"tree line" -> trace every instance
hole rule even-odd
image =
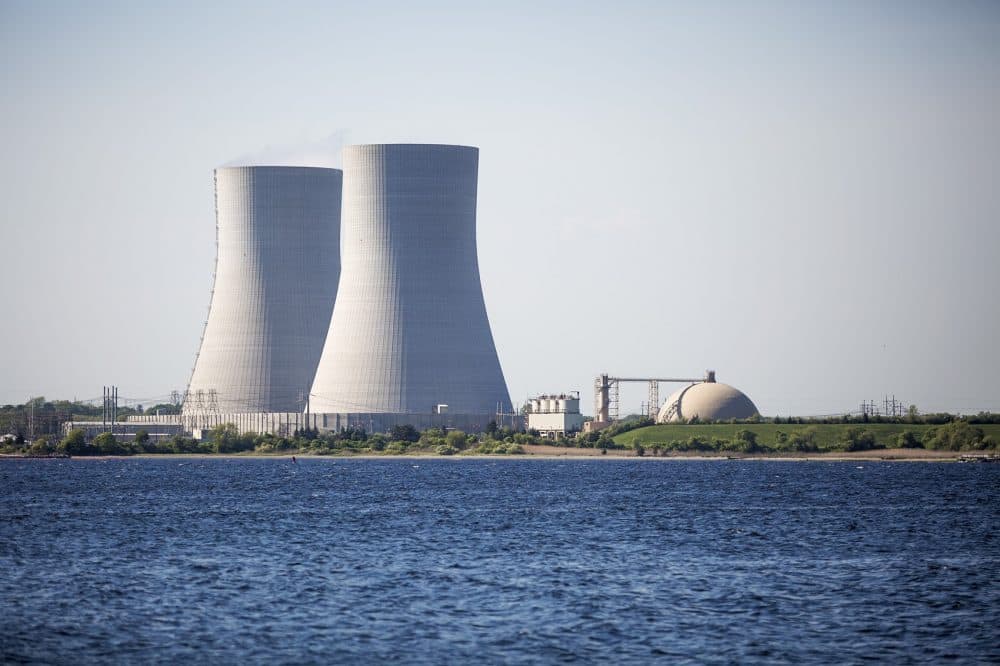
[[[48,400],[44,397],[36,397],[22,404],[8,404],[0,406],[0,436],[9,435],[22,444],[33,436],[48,435],[59,435],[62,431],[62,424],[68,421],[100,421],[103,414],[103,407],[86,402],[63,400]],[[126,421],[129,416],[158,414],[167,415],[180,413],[180,406],[172,403],[161,403],[145,408],[141,405],[131,406],[119,406],[118,411],[118,421]]]
[[[786,433],[777,430],[774,443],[761,442],[757,433],[750,429],[739,429],[730,439],[698,435],[662,442],[644,442],[635,437],[629,446],[642,456],[649,450],[654,456],[671,452],[726,452],[756,454],[773,453],[813,453],[869,451],[889,448],[922,449],[949,451],[995,451],[1000,448],[1000,441],[985,433],[982,428],[963,420],[956,420],[917,431],[908,429],[892,435],[888,442],[879,442],[875,432],[861,427],[848,427],[843,429],[832,443],[820,444],[815,426],[809,426]]]
[[[0,448],[1,452],[41,456],[52,455],[87,456],[125,456],[139,454],[228,454],[249,453],[272,454],[278,453],[327,455],[342,454],[384,454],[435,453],[441,455],[510,454],[523,453],[522,444],[537,442],[538,438],[491,423],[483,433],[469,434],[459,430],[428,429],[421,432],[411,425],[398,425],[386,433],[368,433],[362,428],[344,428],[339,431],[321,432],[314,429],[297,430],[289,437],[266,433],[242,433],[232,424],[217,425],[200,440],[178,434],[154,443],[145,430],[138,430],[133,438],[126,438],[110,433],[101,433],[88,442],[83,430],[74,429],[61,439],[44,434],[32,442],[18,442],[8,438]]]

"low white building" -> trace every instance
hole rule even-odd
[[[147,421],[135,420],[110,422],[94,421],[70,421],[62,423],[63,435],[68,435],[71,430],[78,429],[83,431],[86,440],[90,441],[104,432],[110,432],[115,435],[118,441],[131,441],[140,430],[146,431],[150,441],[155,443],[179,435],[184,434],[185,430],[180,420],[180,416],[163,416],[161,417],[147,417]]]
[[[528,429],[537,431],[542,435],[548,437],[557,437],[580,431],[583,426],[584,420],[580,410],[579,392],[572,392],[568,394],[544,395],[530,399],[526,406],[528,425]]]

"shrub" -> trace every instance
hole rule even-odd
[[[398,440],[394,441],[390,441],[385,447],[385,452],[393,454],[401,454],[406,452],[409,444],[409,442]]]
[[[896,443],[897,447],[910,449],[923,448],[923,444],[915,432],[907,430],[899,434],[896,439]]]
[[[435,452],[439,455],[443,455],[448,456],[456,454],[459,451],[456,448],[447,444],[443,444],[435,447]]]
[[[757,434],[753,431],[744,429],[736,432],[733,439],[730,443],[730,449],[746,453],[755,453],[763,450],[761,446],[757,443]]]
[[[367,438],[366,430],[359,426],[341,428],[339,435],[331,433],[333,437],[342,441],[365,441]]]
[[[870,431],[858,428],[849,428],[843,435],[841,441],[846,451],[865,451],[883,447],[877,444],[875,438],[874,434]]]
[[[208,440],[216,453],[234,453],[253,450],[255,446],[255,436],[251,433],[241,435],[233,424],[220,424],[212,429],[209,434]]]
[[[421,436],[416,444],[419,448],[426,449],[434,449],[439,446],[442,446],[446,444],[444,437],[428,434],[432,431],[425,431]]]
[[[985,436],[982,429],[972,426],[964,420],[957,420],[931,429],[926,432],[923,442],[926,448],[955,451],[986,448],[989,443],[984,443]]]
[[[407,424],[393,426],[390,432],[390,439],[398,441],[416,442],[420,440],[421,436],[419,432],[413,425]]]
[[[493,455],[516,454],[525,452],[520,445],[487,439],[474,448],[467,449],[462,453],[467,454],[480,454]]]
[[[300,439],[310,441],[317,439],[319,435],[318,429],[306,427],[307,428],[297,429],[293,432],[293,439]]]
[[[384,451],[388,442],[388,438],[384,435],[380,433],[375,433],[368,440],[370,448],[374,451]]]
[[[451,430],[445,437],[446,444],[458,450],[465,449],[468,444],[467,434],[460,430]],[[523,437],[519,434],[514,436],[514,441],[517,441],[517,437]]]
[[[785,442],[783,442],[781,448],[788,450],[799,452],[817,452],[819,448],[815,441],[816,435],[816,429],[811,426],[801,430],[795,430],[790,434]]]
[[[54,453],[56,450],[56,446],[50,441],[48,437],[42,436],[34,441],[28,450],[29,454],[34,455],[48,455]]]
[[[643,418],[631,419],[620,422],[602,430],[600,434],[603,436],[613,437],[626,432],[647,426],[654,425],[655,421],[651,418],[645,417]]]
[[[212,449],[212,445],[207,442],[199,442],[193,438],[187,437],[181,435],[177,435],[167,440],[163,444],[164,448],[171,453],[179,454],[196,453],[209,453]]]
[[[716,449],[710,441],[698,436],[692,436],[678,448],[679,450],[690,451],[713,451]]]
[[[88,455],[91,448],[86,441],[85,435],[83,429],[73,429],[67,433],[67,436],[58,444],[57,451],[71,455]]]
[[[270,433],[265,433],[260,435],[247,434],[238,438],[238,442],[235,450],[251,450],[239,447],[245,446],[248,440],[252,445],[252,449],[260,452],[270,452],[296,450],[300,450],[311,446],[315,439],[311,440],[304,438],[291,439]],[[234,446],[230,443],[225,446]]]
[[[92,445],[97,455],[127,455],[131,453],[130,449],[118,442],[114,434],[109,432],[105,432],[100,434],[94,438]]]

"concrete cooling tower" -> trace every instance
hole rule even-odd
[[[217,233],[216,270],[209,315],[184,403],[184,414],[302,411],[315,373],[334,303],[340,270],[339,248],[342,171],[324,168],[258,166],[223,168],[215,170]]]
[[[345,184],[341,281],[328,335],[312,389],[311,410],[317,413],[431,414],[441,404],[449,414],[494,415],[499,407],[510,411],[510,399],[495,348],[482,293],[477,255],[476,224],[478,149],[464,146],[391,144],[347,146],[343,154]]]

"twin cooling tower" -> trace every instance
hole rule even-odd
[[[185,413],[302,412],[307,396],[312,413],[365,414],[429,414],[445,404],[449,413],[486,415],[511,406],[490,329],[481,288],[476,249],[476,213],[478,150],[471,147],[403,144],[350,146],[344,149],[342,240],[340,170],[296,167],[227,167],[216,171],[217,229],[217,268],[209,317],[185,402]]]
[[[184,404],[185,413],[289,412],[302,410],[321,352],[334,301],[340,271],[339,236],[342,177],[340,170],[297,167],[237,167],[216,169],[217,258],[209,315]]]

